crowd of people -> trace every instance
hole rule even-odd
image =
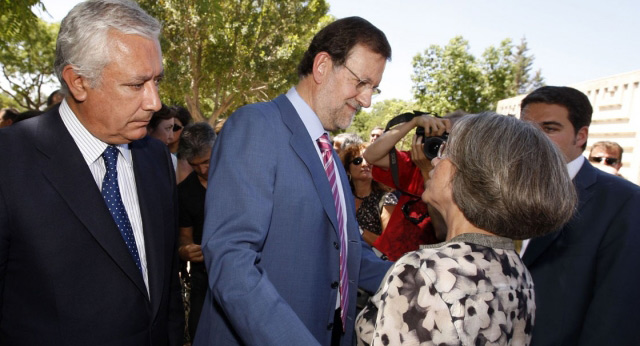
[[[343,345],[637,345],[640,301],[634,296],[640,280],[632,271],[640,256],[634,246],[640,242],[640,188],[619,176],[623,149],[614,142],[597,142],[584,157],[593,110],[587,97],[575,88],[550,86],[538,88],[521,100],[521,119],[487,112],[472,115],[458,110],[443,117],[417,113],[391,128],[374,127],[367,142],[354,133],[330,134],[348,129],[357,110],[371,105],[392,50],[384,33],[364,18],[348,16],[327,25],[314,36],[298,67],[298,83],[272,101],[246,105],[236,110],[219,130],[204,122],[193,123],[187,108],[163,104],[157,86],[164,73],[160,44],[161,24],[130,0],[89,0],[74,7],[61,23],[56,46],[55,72],[61,84],[46,111],[27,120],[11,108],[0,112],[0,194],[0,345]],[[396,149],[399,140],[417,128],[408,152]]]

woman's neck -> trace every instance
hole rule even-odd
[[[372,191],[371,185],[371,181],[361,181],[353,180],[354,192],[355,196],[363,198],[369,195]]]
[[[444,219],[447,226],[447,231],[446,242],[457,236],[466,233],[476,233],[490,235],[495,235],[495,234],[477,227],[468,221],[458,207],[454,205],[455,210],[449,210],[445,215],[443,214]]]

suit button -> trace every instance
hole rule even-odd
[[[335,249],[339,249],[339,244],[336,242],[333,243]]]
[[[332,330],[333,328],[333,323],[329,323],[327,326],[328,331],[329,330]]]
[[[339,283],[336,281],[335,281],[331,284],[331,288],[334,289],[338,288],[339,287]]]

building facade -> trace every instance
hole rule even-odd
[[[615,141],[623,148],[621,175],[636,184],[640,184],[640,70],[635,71],[570,85],[586,94],[590,101],[594,111],[590,128],[586,151],[584,152],[585,158],[589,154],[592,144],[599,141]],[[499,101],[497,105],[497,112],[501,114],[510,114],[520,117],[520,101],[527,95],[520,95],[515,97]]]

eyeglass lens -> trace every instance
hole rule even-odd
[[[617,158],[612,158],[594,157],[590,157],[589,161],[597,163],[601,163],[604,158],[604,160],[606,165],[610,165],[610,166],[615,164],[619,161],[618,160]]]
[[[356,157],[356,158],[352,160],[352,162],[354,165],[358,165],[362,164],[363,160],[363,158],[361,157]]]

